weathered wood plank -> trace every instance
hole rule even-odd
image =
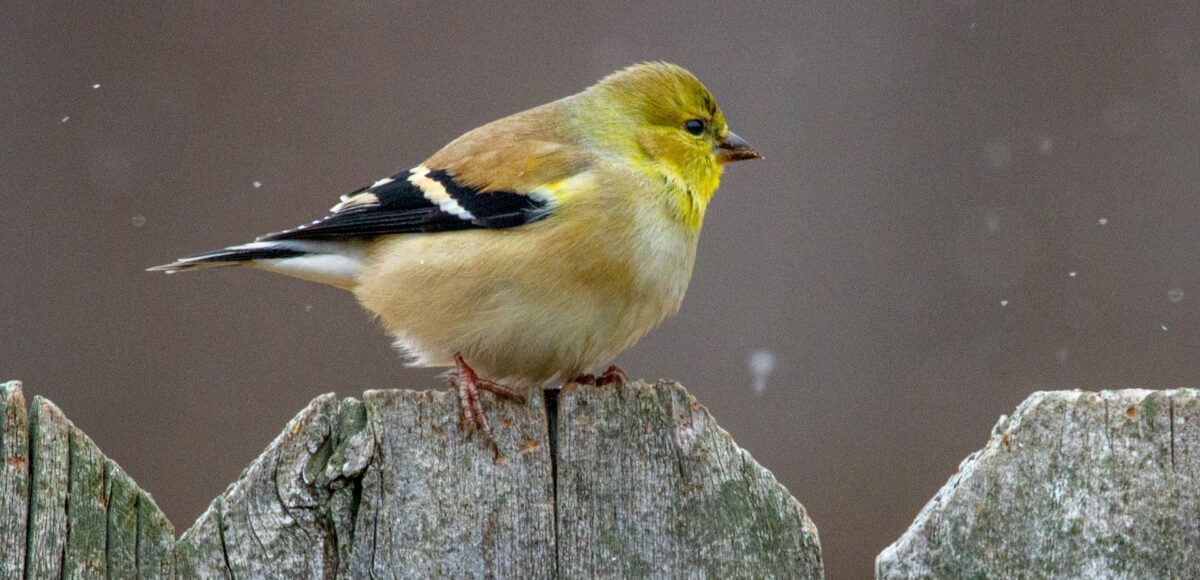
[[[105,459],[93,442],[81,431],[72,425],[68,429],[68,455],[67,533],[63,566],[64,578],[104,578],[106,574],[106,559],[107,519],[105,484]]]
[[[133,578],[137,576],[137,508],[138,490],[133,482],[116,463],[110,459],[106,461],[105,490],[107,501],[107,514],[106,571],[109,576],[115,578]]]
[[[32,578],[57,578],[62,575],[67,526],[66,504],[69,487],[70,425],[56,405],[40,396],[34,396],[29,424],[31,446],[30,469],[30,484],[29,533],[26,556],[26,576]]]
[[[795,577],[820,578],[823,570],[816,528],[805,512],[767,470],[756,464],[680,385],[639,383],[621,387],[568,387],[561,393],[558,426],[558,504],[559,574],[565,578],[624,577]]]
[[[1031,396],[1008,418],[1001,418],[985,448],[967,458],[953,477],[924,508],[908,531],[876,559],[878,578],[973,577],[1200,578],[1200,420],[1200,391],[1188,389],[1171,391],[1039,392]]]
[[[173,528],[151,499],[116,464],[105,457],[92,440],[69,421],[55,404],[41,397],[34,397],[31,412],[26,410],[19,382],[0,383],[0,416],[4,420],[0,433],[0,456],[4,461],[0,476],[0,578],[166,578],[172,575]]]
[[[50,401],[35,398],[27,429],[19,386],[6,385],[3,400],[4,491],[19,500],[28,487],[28,501],[5,502],[0,539],[27,549],[26,558],[6,556],[8,570],[28,566],[29,577],[249,578],[256,577],[584,577],[694,575],[819,577],[821,573],[816,533],[802,507],[724,433],[701,406],[677,385],[637,385],[621,388],[572,388],[548,412],[541,396],[520,404],[487,400],[489,419],[496,428],[499,456],[479,437],[464,437],[458,427],[458,404],[451,392],[368,391],[362,401],[321,396],[306,407],[176,543],[171,525],[145,493]],[[25,448],[31,449],[28,472],[17,469]]]
[[[189,529],[182,534],[175,546],[174,553],[174,568],[177,578],[231,579],[232,575],[227,559],[220,518],[223,496],[213,501],[208,508]]]
[[[299,577],[331,577],[337,568],[335,540],[323,520],[323,510],[330,492],[312,476],[319,474],[331,452],[332,438],[337,419],[338,401],[331,395],[325,395],[315,400],[290,422],[283,432],[225,494],[221,514],[227,560],[235,577],[266,577],[284,570]]]
[[[420,577],[478,577],[545,578],[554,575],[555,541],[551,463],[545,414],[540,397],[531,397],[524,406],[506,402],[488,404],[489,419],[494,427],[501,456],[498,460],[480,437],[465,438],[457,428],[457,401],[446,391],[419,392],[390,390],[366,392],[364,399],[375,448],[362,486],[362,501],[356,520],[356,541],[349,570],[352,576],[405,574]]]
[[[137,578],[144,579],[168,578],[174,576],[173,553],[175,541],[175,529],[154,501],[151,495],[143,490],[138,489],[137,500]]]
[[[334,449],[325,468],[325,477],[332,492],[330,497],[329,512],[337,541],[338,577],[346,577],[349,572],[352,551],[357,541],[361,545],[363,536],[356,537],[356,519],[361,509],[364,471],[374,456],[374,434],[368,427],[367,407],[360,401],[353,398],[344,398],[339,409],[338,425],[334,435]],[[372,480],[378,480],[377,472]]]
[[[550,577],[553,567],[553,513],[544,417],[539,400],[525,406],[497,404],[490,418],[502,429],[497,440],[503,455],[499,461],[481,440],[463,438],[456,427],[456,401],[443,392],[372,391],[361,402],[350,398],[340,403],[329,394],[313,401],[181,539],[176,548],[177,572],[182,576],[265,576],[286,570],[299,576],[367,576],[373,573],[389,576],[398,571],[417,576],[447,576]]]
[[[298,576],[520,577],[525,578],[689,575],[821,577],[821,561],[815,529],[802,508],[764,469],[755,464],[680,386],[639,384],[621,389],[568,389],[561,404],[563,423],[552,423],[561,442],[557,503],[549,417],[540,396],[520,404],[488,402],[489,419],[496,428],[499,457],[479,437],[467,438],[459,431],[457,402],[449,391],[368,391],[362,401],[321,396],[310,404],[177,543],[176,572],[185,577],[265,576],[285,571]]]
[[[13,381],[0,384],[0,578],[22,578],[24,574],[25,555],[27,545],[29,466],[28,447],[28,418],[20,382]]]

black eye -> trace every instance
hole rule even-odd
[[[701,135],[705,129],[705,123],[701,120],[697,119],[693,119],[685,122],[683,126],[687,132],[695,136]]]

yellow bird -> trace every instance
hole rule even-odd
[[[449,380],[460,401],[462,427],[469,433],[479,428],[490,443],[493,435],[483,412],[480,389],[518,400],[526,390],[556,381],[607,382],[624,379],[623,371],[612,366],[599,377],[582,374],[611,360],[679,309],[691,277],[702,220],[725,163],[762,156],[730,130],[711,93],[689,72],[676,65],[657,62],[634,65],[610,75],[583,92],[488,123],[459,137],[419,165],[346,195],[321,220],[151,269],[170,273],[217,266],[245,265],[347,289],[380,320],[415,367],[453,367]]]

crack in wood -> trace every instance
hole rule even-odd
[[[559,576],[558,562],[560,558],[559,546],[558,493],[559,480],[558,475],[558,465],[559,461],[557,439],[558,420],[559,408],[558,404],[561,388],[543,389],[544,406],[546,417],[546,429],[549,452],[550,468],[551,473],[552,513],[554,518],[553,535],[554,546],[553,571],[555,578]]]

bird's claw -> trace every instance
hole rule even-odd
[[[499,451],[493,435],[493,431],[486,417],[482,402],[481,391],[488,391],[500,397],[523,403],[525,399],[522,395],[500,384],[479,377],[473,369],[467,365],[461,354],[456,353],[454,358],[456,365],[456,371],[452,373],[449,379],[450,388],[457,393],[459,404],[459,428],[468,435],[480,430],[485,440],[498,456]]]
[[[627,374],[619,367],[615,365],[611,365],[602,373],[598,376],[590,374],[584,374],[575,378],[572,382],[583,385],[604,386],[611,384],[616,384],[623,387],[628,381]]]

